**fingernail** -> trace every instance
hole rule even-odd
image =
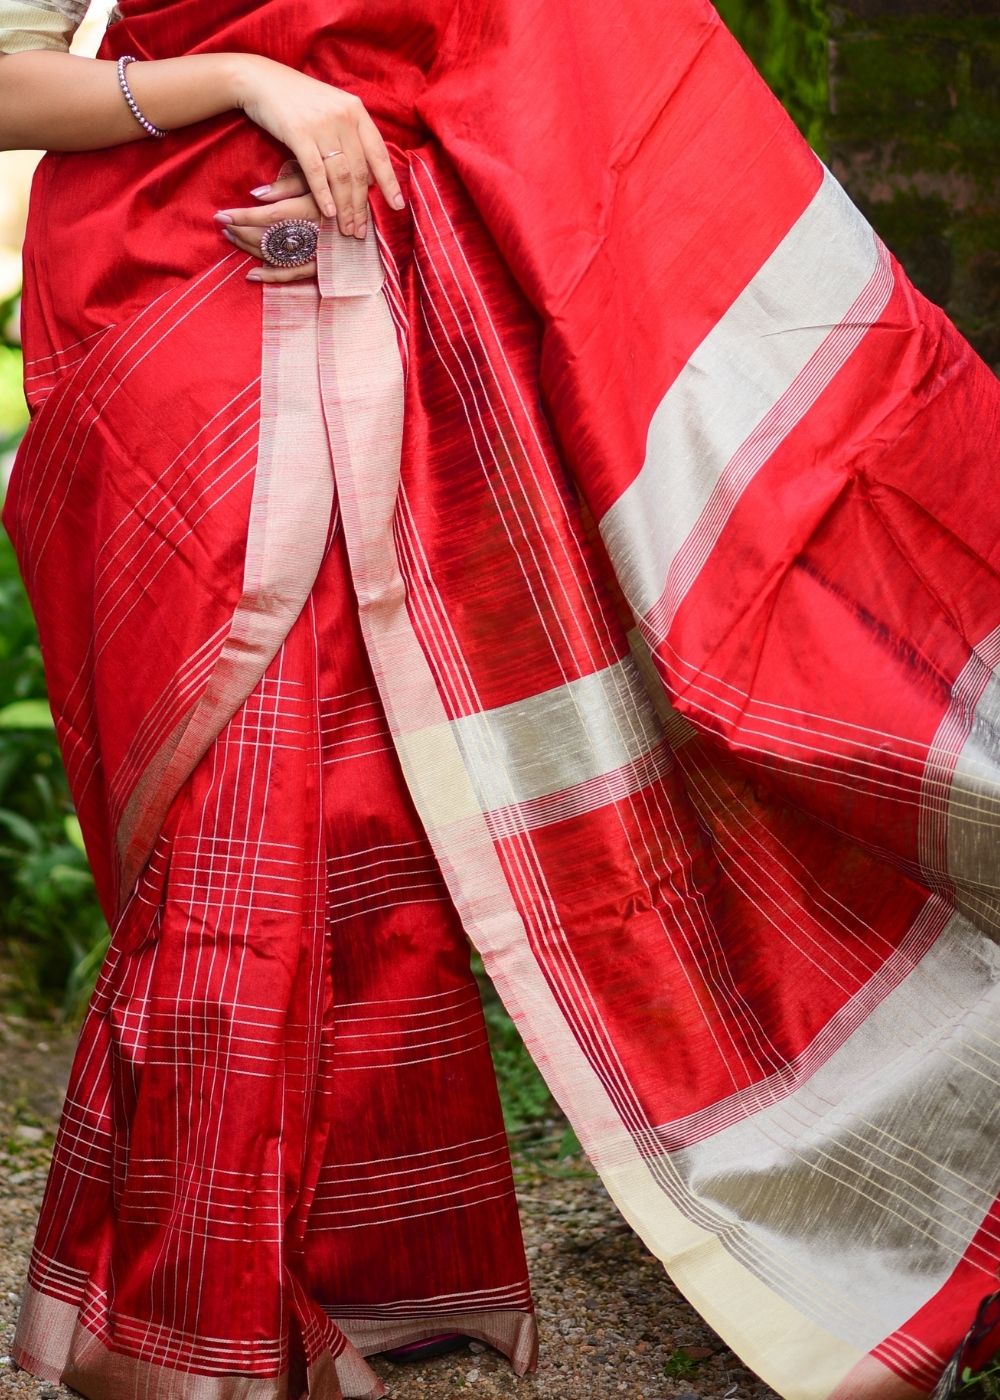
[[[250,190],[251,195],[255,197],[260,197],[267,193],[271,190],[271,184],[266,184]]]
[[[363,222],[357,228],[355,236],[360,239],[365,238],[367,224]]]
[[[236,239],[234,234],[230,228],[226,227],[222,229],[223,236],[235,243]]]
[[[233,222],[232,218],[226,211],[218,211],[213,216],[214,220],[223,224],[228,224]]]
[[[246,276],[246,280],[259,281],[264,281],[262,274],[258,271],[251,271]]]
[[[335,205],[331,202],[322,204],[323,213],[328,217],[332,217],[335,213]]]
[[[401,209],[405,206],[405,199],[401,193],[398,193],[393,196],[392,203],[394,208]]]

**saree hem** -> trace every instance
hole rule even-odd
[[[14,1365],[47,1382],[69,1385],[88,1399],[112,1393],[139,1393],[139,1386],[151,1386],[166,1400],[289,1400],[287,1370],[275,1376],[226,1373],[206,1375],[157,1364],[114,1350],[83,1324],[78,1306],[46,1294],[28,1284],[26,1289],[17,1331],[25,1339],[16,1338],[10,1350]],[[320,1394],[312,1385],[321,1358],[309,1365],[309,1395]]]
[[[522,1310],[492,1310],[472,1313],[455,1312],[431,1317],[397,1318],[334,1318],[335,1322],[360,1355],[368,1356],[425,1339],[431,1333],[457,1332],[492,1347],[506,1356],[518,1377],[536,1369],[538,1357],[538,1331],[534,1313]]]
[[[307,1388],[302,1396],[290,1396],[287,1370],[272,1376],[230,1373],[209,1375],[158,1365],[112,1350],[80,1321],[80,1308],[28,1285],[22,1310],[26,1336],[12,1345],[11,1357],[17,1367],[46,1382],[71,1385],[86,1397],[102,1394],[101,1386],[120,1386],[126,1394],[138,1383],[155,1383],[157,1396],[180,1400],[304,1400],[308,1397],[326,1397],[333,1372],[338,1394],[348,1400],[378,1400],[386,1393],[384,1385],[363,1358],[428,1337],[429,1332],[455,1331],[493,1347],[508,1359],[517,1377],[536,1369],[538,1354],[538,1333],[534,1313],[523,1310],[499,1310],[393,1319],[333,1319],[349,1342],[336,1356],[327,1347],[307,1365]]]

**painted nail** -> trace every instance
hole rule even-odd
[[[335,205],[331,202],[327,202],[322,205],[322,212],[328,217],[333,217],[335,213]]]
[[[222,224],[229,224],[233,222],[232,216],[225,211],[218,211],[213,216],[214,220]]]
[[[223,236],[227,237],[230,241],[235,243],[236,239],[235,235],[230,228],[227,227],[222,229]]]
[[[363,221],[357,228],[355,236],[360,239],[365,238],[367,224]]]
[[[392,203],[394,208],[401,209],[405,206],[405,199],[401,193],[398,193],[393,196]]]
[[[255,197],[260,197],[268,193],[271,189],[271,184],[266,184],[255,188],[249,192]]]
[[[260,271],[252,271],[246,275],[246,280],[257,281],[262,281],[264,280]]]

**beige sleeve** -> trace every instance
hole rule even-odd
[[[73,37],[88,10],[87,0],[0,0],[0,53],[12,53],[35,49],[68,51]]]

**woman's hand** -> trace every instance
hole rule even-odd
[[[364,238],[368,214],[368,185],[376,182],[392,207],[401,209],[405,202],[380,133],[359,97],[260,55],[247,55],[239,68],[236,85],[236,104],[248,117],[288,147],[297,160],[315,205],[327,218],[336,215],[340,232]],[[279,217],[300,217],[284,213]]]
[[[262,202],[260,206],[219,211],[214,216],[224,235],[239,249],[261,258],[260,246],[262,234],[268,226],[285,218],[318,220],[319,212],[315,198],[301,173],[294,172],[268,186],[260,187],[259,196]],[[248,280],[284,282],[313,278],[316,274],[316,261],[312,260],[299,266],[282,268],[267,264],[248,273]]]

